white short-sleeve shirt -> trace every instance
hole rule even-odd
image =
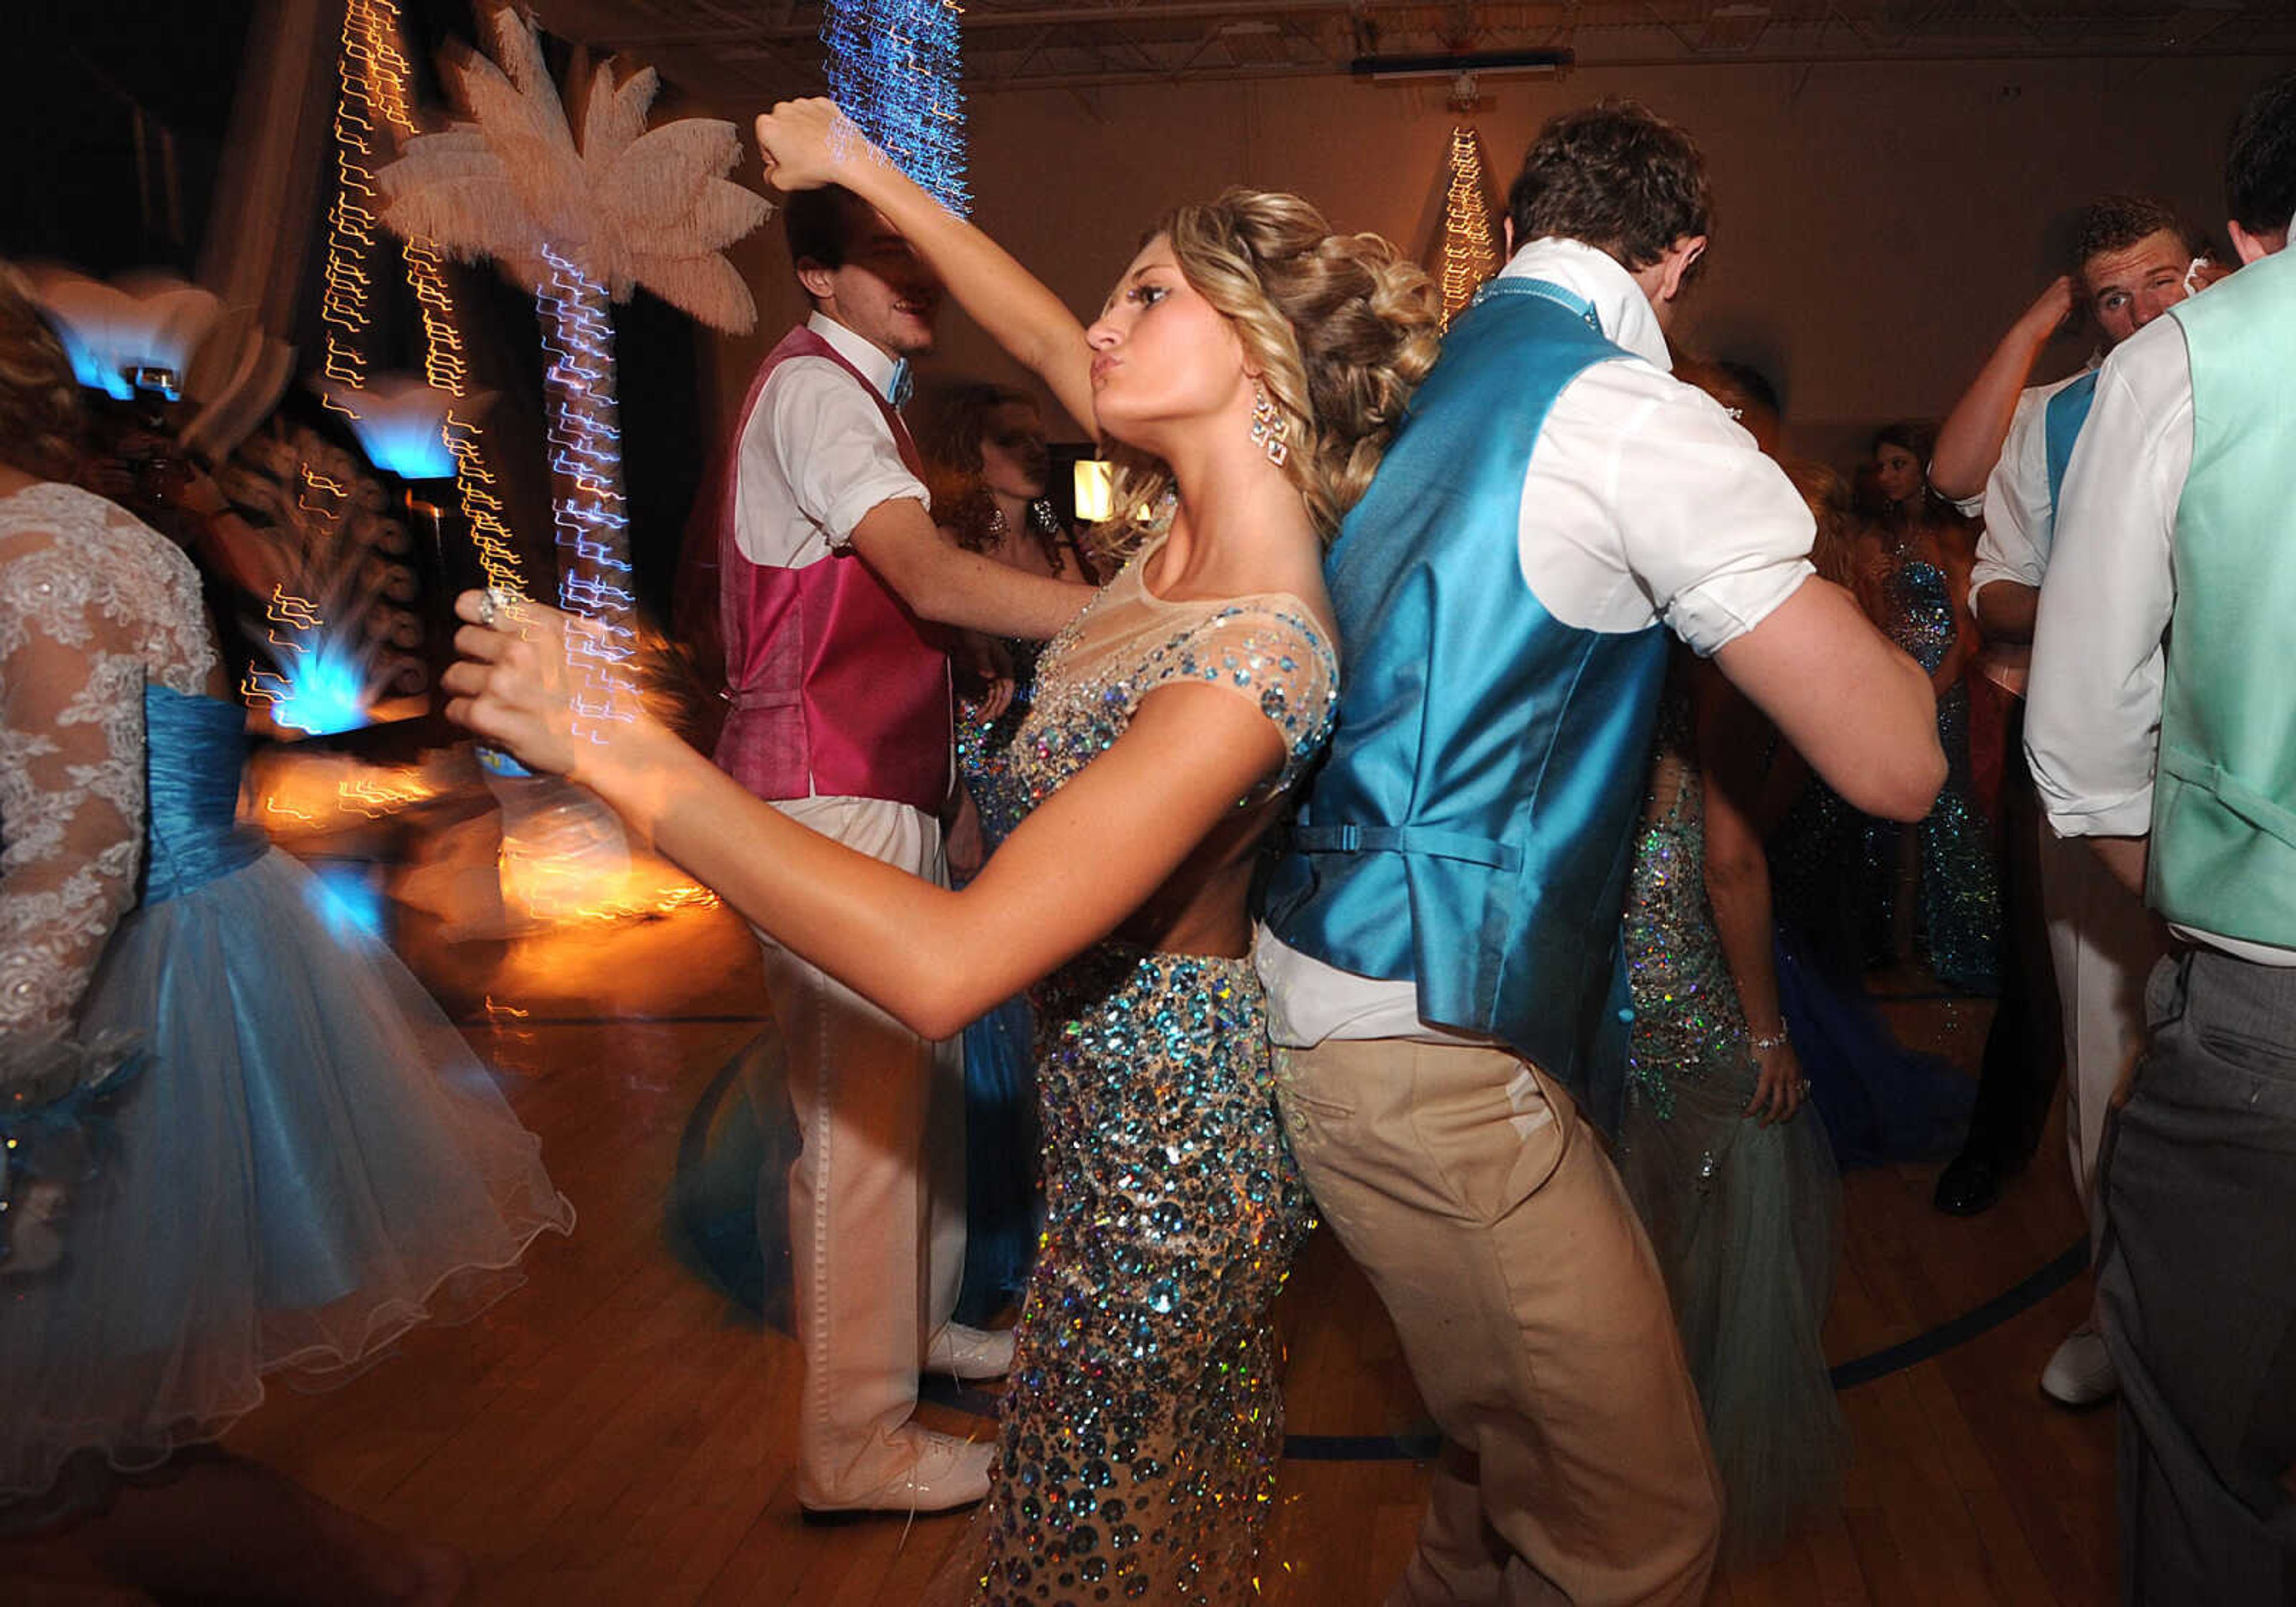
[[[878,403],[844,368],[824,357],[805,356],[785,359],[774,369],[742,425],[738,450],[735,501],[736,542],[744,557],[759,565],[800,569],[846,548],[860,520],[882,503],[908,496],[931,508],[928,490],[905,463]],[[816,312],[806,326],[833,347],[882,397],[892,396],[897,360],[826,316]]]

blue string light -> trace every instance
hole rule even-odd
[[[636,644],[625,503],[620,486],[620,444],[606,291],[547,244],[542,250],[551,277],[538,296],[549,365],[545,381],[553,403],[547,436],[553,468],[563,488],[554,505],[562,607],[590,621],[592,628],[569,635],[568,652],[576,683],[571,698],[577,731],[594,741],[604,740],[601,721],[630,718],[628,659]]]
[[[952,0],[830,0],[821,37],[829,52],[825,72],[831,94],[859,128],[911,178],[958,217],[970,208],[962,81],[959,6]]]

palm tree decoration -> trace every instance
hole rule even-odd
[[[596,737],[630,694],[626,659],[636,640],[621,486],[610,301],[624,301],[640,285],[713,328],[739,334],[755,326],[755,302],[722,250],[762,222],[771,209],[760,196],[724,178],[739,157],[737,133],[729,122],[688,118],[648,130],[644,120],[660,83],[651,67],[616,81],[609,63],[577,88],[578,135],[550,76],[532,20],[504,4],[488,14],[495,59],[464,50],[445,64],[445,75],[463,118],[444,131],[415,136],[378,176],[383,222],[404,236],[429,239],[465,261],[492,258],[537,298],[545,328],[552,463],[561,488],[555,508],[562,604],[594,620],[597,629],[576,635],[587,654],[577,720]]]

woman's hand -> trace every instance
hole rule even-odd
[[[574,675],[569,664],[569,635],[586,628],[587,622],[504,590],[465,591],[455,599],[455,612],[466,623],[454,637],[460,660],[445,672],[440,684],[451,695],[446,716],[488,742],[506,750],[529,769],[581,779],[576,773],[585,742],[573,729]]]
[[[1791,1119],[1800,1109],[1808,1095],[1808,1084],[1791,1043],[1775,1040],[1769,1047],[1751,1050],[1760,1070],[1757,1086],[1744,1115],[1757,1118],[1763,1126]]]
[[[865,135],[829,98],[819,97],[780,103],[756,119],[755,131],[767,182],[783,192],[814,189],[842,181],[851,164],[875,152]]]

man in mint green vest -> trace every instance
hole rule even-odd
[[[1635,103],[1612,102],[1557,118],[1534,143],[1511,195],[1510,262],[1453,327],[1368,493],[1343,524],[1326,568],[1349,668],[1334,741],[1267,891],[1259,958],[1275,1038],[1292,1051],[1279,1095],[1286,1130],[1325,1217],[1382,1294],[1427,1405],[1452,1444],[1396,1603],[1699,1603],[1714,1560],[1721,1498],[1660,1274],[1618,1178],[1578,1111],[1616,1116],[1598,1037],[1623,1031],[1611,991],[1625,876],[1671,631],[1718,661],[1834,786],[1860,808],[1908,820],[1924,814],[1944,774],[1927,679],[1809,569],[1812,518],[1787,480],[1712,399],[1672,378],[1663,327],[1706,244],[1709,184],[1687,135]]]
[[[2296,255],[2284,250],[2296,203],[2296,76],[2260,91],[2240,116],[2226,168],[2231,239],[2244,266],[2117,348],[2100,372],[2091,412],[2070,461],[2036,633],[2026,736],[2036,783],[2058,832],[2085,837],[2185,942],[2154,971],[2146,999],[2152,1037],[2107,1143],[2100,1300],[2121,1392],[2120,1484],[2124,1600],[2133,1603],[2296,1602]]]

